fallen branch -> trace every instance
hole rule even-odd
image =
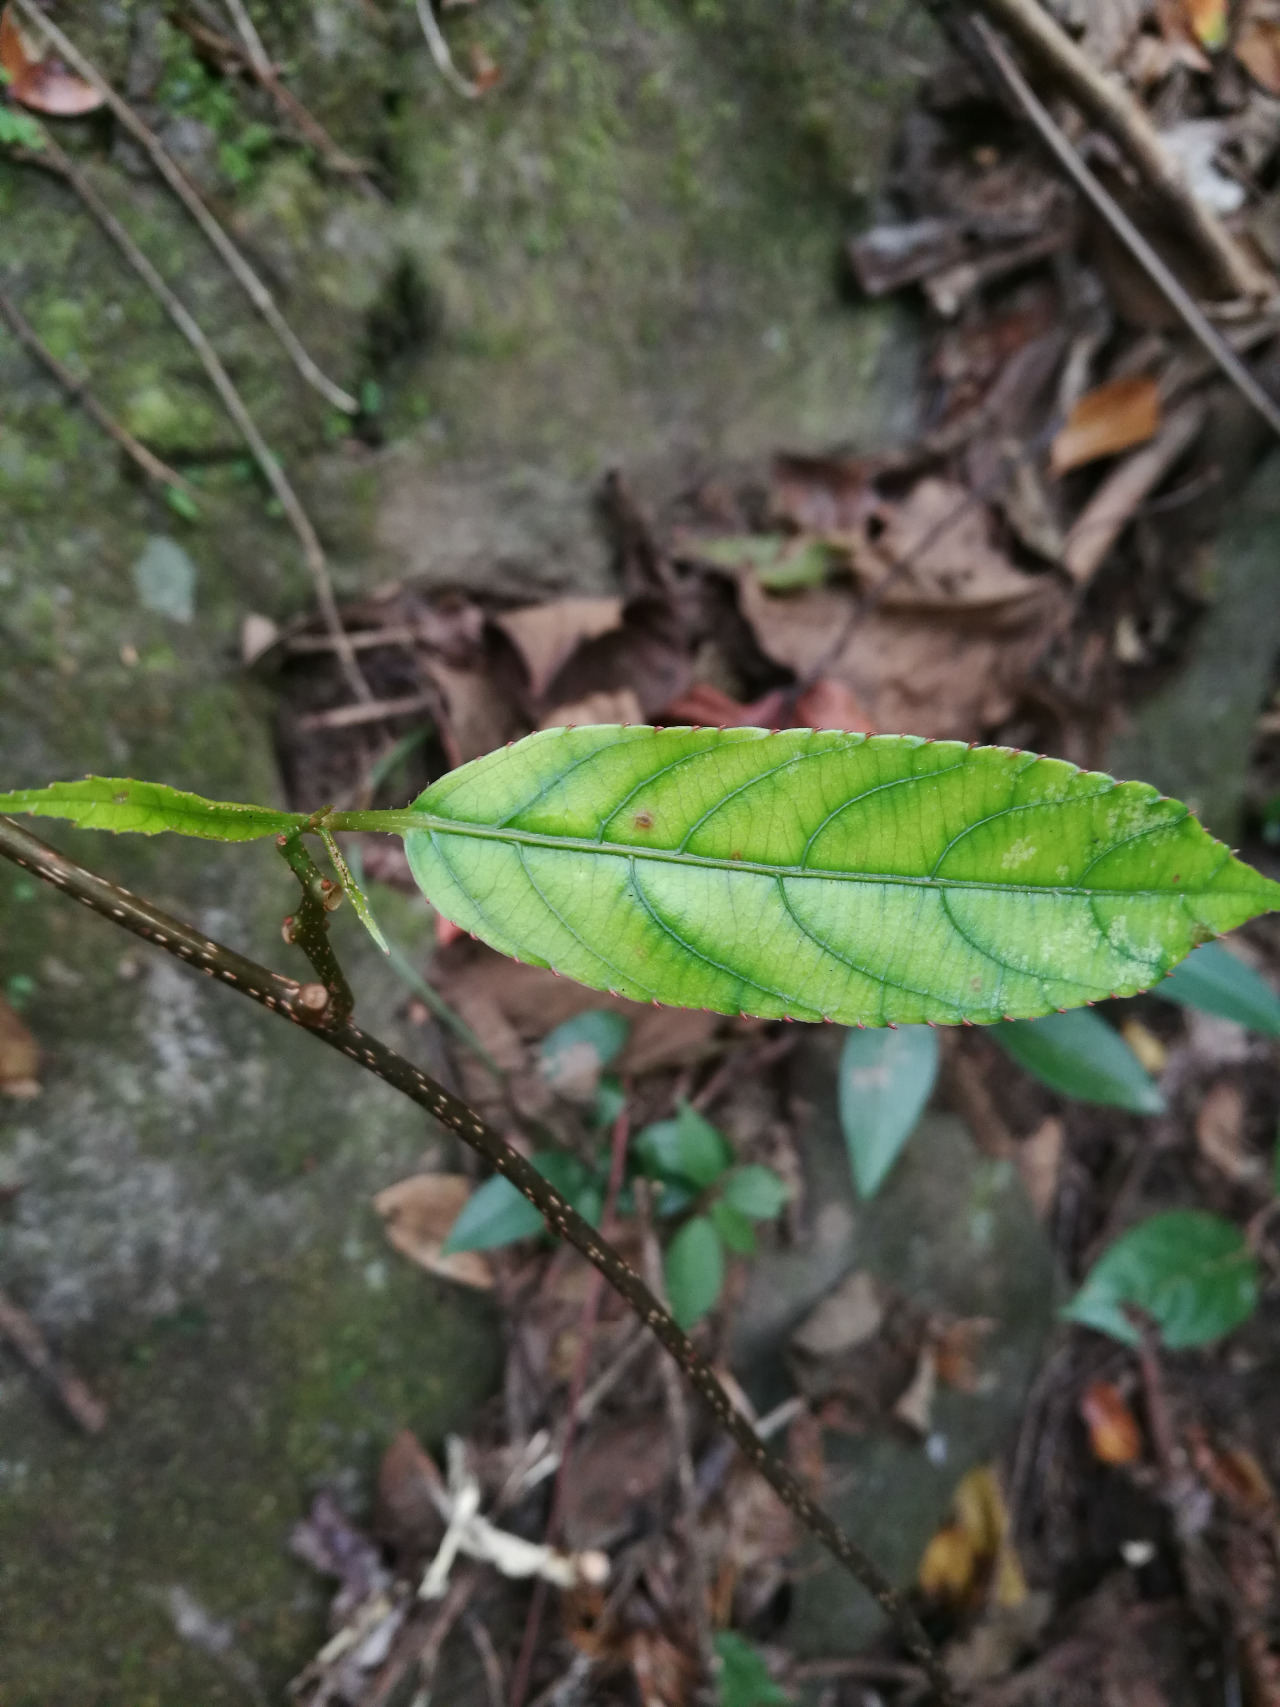
[[[66,63],[100,93],[118,120],[144,149],[163,178],[177,196],[275,334],[303,378],[332,405],[348,414],[359,413],[358,401],[324,375],[297,338],[267,288],[206,205],[198,190],[131,106],[112,87],[94,65],[33,0],[11,0],[16,10],[46,37]]]
[[[0,317],[29,354],[49,372],[64,390],[126,454],[147,477],[163,487],[175,489],[195,501],[195,490],[185,478],[156,456],[114,419],[89,388],[87,381],[80,379],[48,349],[8,295],[0,289]]]
[[[1212,360],[1275,432],[1280,437],[1280,406],[1264,390],[1183,285],[1098,180],[1029,85],[994,31],[979,17],[968,20],[986,58],[1064,170],[1153,281]]]
[[[942,1707],[955,1707],[956,1698],[943,1664],[913,1612],[879,1567],[823,1511],[788,1465],[768,1447],[734,1403],[712,1368],[636,1273],[615,1250],[526,1159],[468,1107],[406,1059],[346,1019],[333,1024],[324,983],[300,984],[248,959],[72,861],[7,817],[0,816],[0,855],[118,925],[299,1026],[409,1098],[486,1159],[540,1211],[550,1232],[572,1244],[609,1283],[669,1354],[718,1421],[801,1524],[871,1595],[926,1673]]]
[[[1144,109],[1122,82],[1098,69],[1038,0],[974,0],[978,10],[1004,29],[1057,78],[1073,101],[1121,147],[1167,215],[1176,222],[1210,266],[1221,287],[1249,299],[1273,295],[1276,282],[1256,264],[1216,216],[1191,191],[1184,174],[1166,148]]]
[[[87,1434],[96,1435],[102,1431],[107,1422],[107,1409],[76,1374],[59,1367],[40,1329],[33,1319],[6,1295],[0,1291],[0,1337],[9,1343],[30,1369],[48,1383],[72,1418]]]
[[[201,327],[74,162],[43,126],[43,149],[35,159],[60,173],[159,301],[196,354],[298,538],[315,591],[317,603],[349,687],[359,700],[369,703],[374,697],[360,670],[339,615],[325,556],[312,524],[277,458],[271,451],[224,366]]]
[[[343,706],[303,715],[298,720],[297,727],[303,733],[348,728],[385,720],[432,709],[435,703],[434,695],[419,693],[386,700],[371,700],[367,703]]]

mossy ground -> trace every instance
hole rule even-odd
[[[881,440],[903,430],[912,354],[892,315],[844,300],[839,241],[875,181],[897,96],[914,73],[888,0],[853,7],[830,0],[490,0],[447,24],[464,68],[474,41],[502,67],[502,87],[477,104],[454,97],[430,65],[410,7],[315,0],[252,7],[297,91],[346,147],[372,160],[392,198],[378,205],[322,173],[253,98],[199,81],[183,40],[147,5],[91,0],[63,19],[121,87],[158,55],[163,103],[148,114],[202,179],[321,366],[381,409],[356,437],[301,381],[193,226],[104,119],[62,126],[62,138],[202,322],[319,521],[345,589],[411,573],[533,586],[602,583],[608,561],[589,500],[603,470],[622,464],[661,498],[696,470],[794,445]],[[0,1221],[0,1277],[112,1403],[107,1436],[82,1443],[17,1366],[0,1353],[0,1697],[3,1707],[183,1707],[248,1698],[228,1666],[178,1635],[166,1600],[176,1585],[229,1627],[272,1699],[321,1632],[322,1590],[284,1551],[289,1529],[322,1479],[358,1490],[382,1442],[406,1423],[432,1439],[459,1425],[495,1376],[498,1342],[487,1306],[408,1269],[383,1246],[369,1196],[415,1166],[434,1139],[417,1113],[319,1048],[10,871],[0,873],[0,984],[21,1002],[47,1056],[40,1100],[0,1106],[0,1181],[24,1187]],[[91,771],[145,775],[233,799],[276,794],[267,699],[238,668],[237,627],[246,610],[289,616],[310,596],[296,549],[184,342],[65,186],[37,169],[0,160],[0,273],[41,334],[117,414],[200,485],[203,520],[177,517],[6,336],[0,342],[0,753],[6,787]],[[271,850],[58,836],[94,864],[281,966],[288,887]],[[132,568],[156,535],[178,544],[195,566],[194,617],[188,624],[142,605]],[[400,992],[346,919],[342,933],[366,1022],[424,1056],[430,1040],[404,1034]],[[393,920],[408,944],[426,919],[406,903]]]

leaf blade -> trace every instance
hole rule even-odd
[[[419,798],[405,844],[416,879],[441,912],[503,952],[633,998],[728,1012],[872,1025],[1029,1017],[1154,984],[1191,947],[1280,901],[1280,888],[1231,858],[1183,808],[1147,787],[1003,749],[816,731],[702,730],[599,726],[542,732],[453,772]]]
[[[1082,1009],[1036,1019],[1014,1021],[993,1028],[992,1036],[1013,1060],[1059,1094],[1144,1115],[1160,1114],[1166,1106],[1160,1092],[1127,1043],[1095,1013]]]
[[[664,1278],[672,1315],[680,1327],[687,1331],[711,1309],[719,1296],[724,1281],[724,1255],[720,1237],[710,1220],[702,1216],[694,1216],[675,1235],[664,1255]]]
[[[1162,999],[1228,1019],[1269,1036],[1280,1036],[1280,999],[1262,976],[1219,943],[1209,943],[1196,950],[1152,991]]]
[[[308,822],[307,816],[252,805],[208,800],[201,796],[153,782],[93,776],[40,788],[0,793],[0,812],[60,818],[84,828],[150,835],[170,831],[198,838],[235,842],[294,832]]]
[[[936,1080],[940,1049],[935,1031],[923,1026],[908,1026],[884,1032],[850,1030],[842,1050],[838,1080],[838,1099],[841,1125],[857,1192],[865,1201],[875,1195],[916,1126]]]

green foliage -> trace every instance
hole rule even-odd
[[[713,1185],[733,1163],[732,1151],[720,1132],[685,1102],[674,1119],[652,1123],[636,1135],[633,1150],[644,1171],[651,1177],[701,1189]]]
[[[35,152],[44,149],[45,140],[38,122],[28,115],[0,103],[0,146],[18,146]]]
[[[745,535],[698,541],[694,549],[699,558],[731,570],[747,567],[752,569],[761,585],[771,590],[778,591],[821,585],[826,579],[832,563],[832,553],[823,541],[799,539],[789,535]]]
[[[907,1026],[888,1031],[849,1031],[842,1050],[838,1083],[839,1113],[855,1184],[861,1198],[874,1197],[917,1123],[936,1079],[940,1051],[935,1031],[925,1026]]]
[[[258,806],[212,801],[162,784],[91,776],[79,781],[56,783],[47,787],[0,794],[0,811],[66,819],[83,828],[149,834],[171,831],[192,837],[233,842],[246,841],[298,830],[308,823],[306,815],[276,811]]]
[[[568,1089],[585,1080],[593,1087],[599,1080],[604,1068],[611,1064],[625,1047],[631,1029],[629,1020],[609,1009],[592,1009],[575,1016],[552,1030],[542,1041],[539,1052],[540,1071],[547,1084],[554,1090]]]
[[[541,1233],[544,1227],[542,1215],[504,1176],[494,1175],[476,1190],[458,1216],[443,1247],[446,1254],[458,1251],[495,1249]],[[532,1165],[582,1213],[582,1200],[590,1191],[589,1203],[599,1201],[594,1173],[575,1157],[556,1151],[532,1155]]]
[[[689,1219],[677,1232],[668,1247],[664,1259],[664,1277],[671,1313],[682,1329],[689,1329],[713,1307],[722,1289],[724,1277],[724,1248],[720,1234],[708,1216],[697,1215]]]
[[[1159,1214],[1135,1226],[1104,1253],[1063,1315],[1131,1346],[1141,1342],[1139,1329],[1126,1313],[1126,1305],[1139,1309],[1154,1321],[1165,1347],[1174,1350],[1208,1344],[1240,1326],[1256,1309],[1259,1283],[1257,1263],[1241,1232],[1232,1223],[1203,1211],[1181,1210]]]
[[[1209,943],[1198,949],[1152,992],[1164,999],[1228,1019],[1269,1036],[1280,1036],[1280,1000],[1265,979],[1219,943]]]
[[[734,1631],[721,1631],[714,1638],[715,1652],[720,1663],[717,1681],[719,1707],[787,1707],[793,1699],[771,1677],[762,1657],[754,1647]]]
[[[1160,1092],[1131,1049],[1111,1026],[1086,1008],[1030,1021],[1014,1021],[994,1027],[992,1036],[1016,1062],[1057,1092],[1091,1102],[1116,1107],[1140,1114],[1159,1114],[1165,1106]]]
[[[544,731],[452,772],[419,797],[420,828],[403,819],[410,865],[433,905],[501,951],[638,999],[731,1012],[876,1024],[1028,1017],[1151,986],[1196,944],[1277,903],[1280,887],[1239,863],[1181,806],[1150,789],[1004,749],[834,732],[601,728]]]

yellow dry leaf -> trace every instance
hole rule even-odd
[[[384,1220],[387,1239],[402,1254],[430,1272],[478,1289],[491,1289],[495,1281],[489,1262],[481,1252],[470,1251],[442,1254],[442,1246],[471,1193],[471,1183],[463,1176],[440,1174],[419,1174],[405,1179],[375,1195],[373,1204]]]
[[[932,1598],[961,1602],[971,1598],[977,1588],[989,1583],[991,1597],[1000,1607],[1011,1608],[1021,1605],[1028,1595],[1026,1578],[1009,1534],[1009,1515],[994,1469],[982,1465],[969,1472],[960,1482],[953,1497],[953,1521],[933,1536],[922,1559],[917,1578],[921,1591]]]
[[[922,1594],[931,1599],[958,1602],[966,1598],[974,1584],[980,1560],[970,1540],[958,1525],[952,1523],[936,1533],[927,1546],[917,1573],[917,1582]]]
[[[1105,456],[1111,456],[1154,438],[1162,423],[1157,381],[1146,375],[1134,375],[1111,381],[1087,393],[1073,407],[1066,422],[1053,441],[1050,466],[1056,476]]]
[[[1121,1026],[1121,1034],[1145,1070],[1150,1074],[1157,1077],[1162,1073],[1167,1063],[1168,1052],[1164,1044],[1151,1030],[1136,1019],[1129,1019]]]
[[[1228,0],[1185,0],[1187,19],[1192,32],[1202,45],[1209,50],[1217,50],[1225,45],[1229,34]]]

